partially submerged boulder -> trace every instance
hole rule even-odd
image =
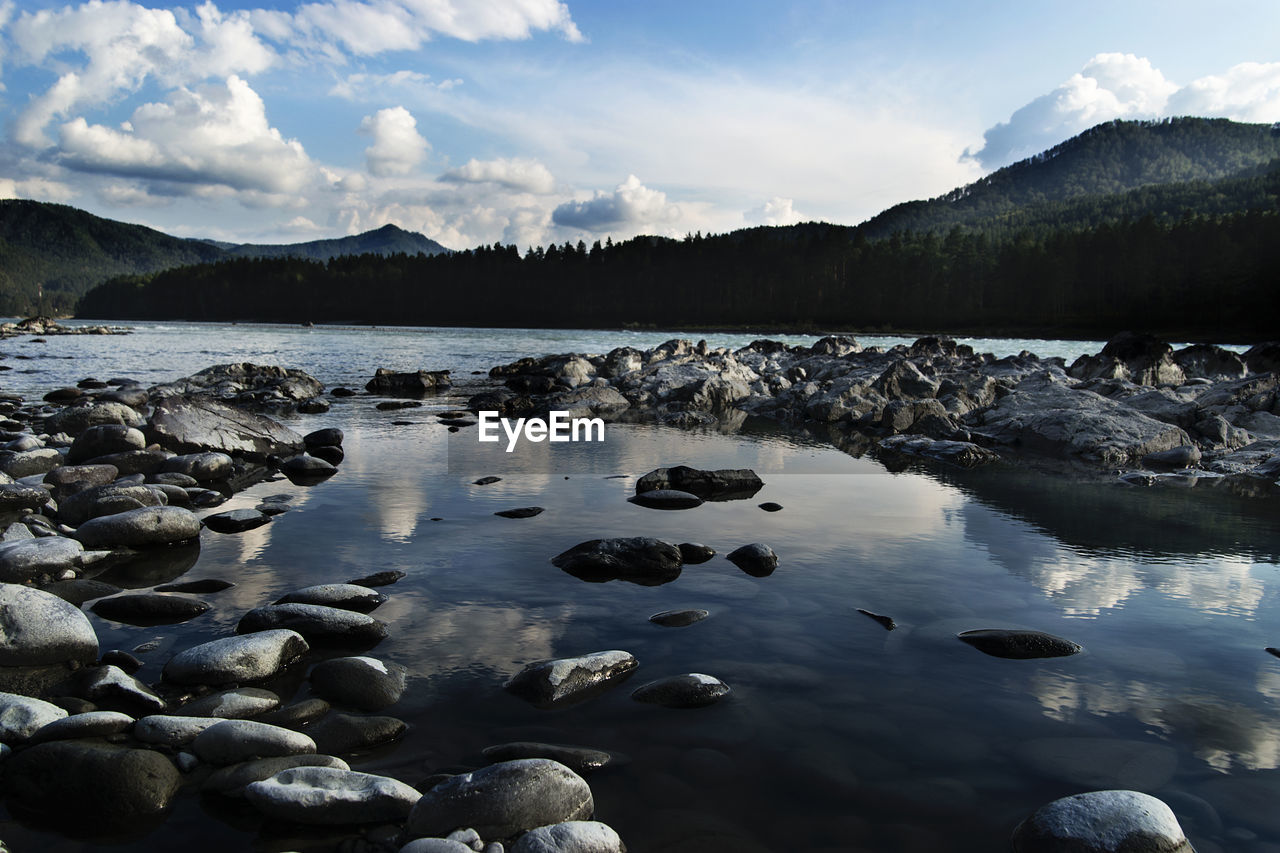
[[[237,408],[209,397],[165,397],[156,402],[150,423],[149,435],[162,446],[182,454],[204,451],[216,451],[262,461],[272,455],[285,456],[300,452],[305,447],[301,436],[268,417]]]

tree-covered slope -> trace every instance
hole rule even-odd
[[[348,237],[291,244],[241,244],[227,247],[228,254],[234,257],[288,257],[309,259],[322,261],[341,256],[371,254],[379,255],[414,254],[434,255],[449,252],[447,248],[419,233],[407,231],[389,223],[378,229]]]

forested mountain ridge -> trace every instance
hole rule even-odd
[[[80,296],[95,286],[115,276],[151,273],[166,269],[238,257],[283,256],[323,259],[349,254],[441,253],[448,250],[424,236],[391,225],[353,237],[284,245],[240,245],[174,237],[151,228],[102,218],[71,206],[26,200],[0,200],[0,316],[71,312]]]

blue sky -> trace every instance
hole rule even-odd
[[[355,233],[393,222],[458,249],[498,241],[521,246],[652,233],[678,235],[815,219],[854,224],[897,202],[937,195],[1109,119],[1192,114],[1280,122],[1280,3],[1204,3],[804,2],[477,0],[270,0],[169,5],[121,0],[64,3],[0,0],[0,195],[62,202],[181,235],[256,242],[289,242]]]

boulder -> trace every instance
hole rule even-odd
[[[1153,797],[1136,791],[1114,790],[1082,793],[1056,800],[1041,807],[1014,829],[1012,841],[1014,853],[1192,853],[1192,848],[1173,813],[1165,803]]]
[[[659,585],[675,579],[681,573],[682,557],[678,548],[661,540],[645,537],[588,540],[553,557],[551,563],[580,579],[599,582],[617,579],[625,580],[642,585]]]
[[[317,752],[315,742],[307,735],[277,726],[241,719],[221,721],[203,730],[191,743],[191,750],[202,760],[212,764],[227,765],[255,759],[275,757]]]
[[[175,715],[199,717],[212,717],[226,719],[245,719],[256,718],[276,710],[280,705],[280,697],[272,691],[260,688],[241,686],[202,696],[186,703],[175,711]]]
[[[175,655],[164,667],[164,679],[181,684],[223,684],[231,682],[254,681],[274,676],[309,650],[309,646],[301,634],[289,629],[274,629],[215,640],[190,648]]]
[[[245,789],[245,798],[267,817],[302,824],[341,825],[375,822],[399,822],[406,819],[422,794],[412,787],[393,778],[331,767],[305,766],[284,770],[267,779],[249,784]]]
[[[52,594],[27,587],[5,583],[0,585],[0,667],[34,666],[72,661],[85,663],[94,660],[99,652],[97,636],[87,617],[75,606]]]
[[[143,485],[126,485],[118,483],[110,483],[105,485],[88,487],[67,497],[59,504],[58,519],[76,528],[92,519],[144,507],[157,507],[166,505],[167,498],[162,491]]]
[[[144,421],[141,415],[133,408],[120,402],[90,402],[86,400],[62,409],[45,418],[44,430],[50,434],[65,433],[71,436],[77,436],[95,425],[123,425],[127,427],[141,427]]]
[[[108,464],[81,464],[79,465],[64,465],[45,474],[44,483],[53,486],[53,496],[60,502],[72,495],[89,488],[108,485],[121,474],[116,466]],[[46,491],[45,500],[49,499]]]
[[[638,667],[638,661],[630,653],[619,650],[609,650],[571,658],[541,660],[530,663],[504,684],[506,690],[536,705],[547,707],[575,702],[596,694],[603,687],[624,679]]]
[[[67,461],[72,464],[80,464],[95,458],[114,453],[145,449],[147,442],[142,431],[134,427],[121,424],[101,424],[88,428],[77,436],[68,450]]]
[[[700,673],[690,673],[669,677],[644,684],[631,693],[633,700],[675,708],[695,708],[713,704],[730,692],[730,687],[718,678]]]
[[[387,396],[420,397],[450,388],[449,370],[435,371],[398,372],[386,368],[378,368],[374,376],[366,385],[366,390],[372,393]]]
[[[1187,379],[1183,369],[1174,360],[1172,346],[1149,335],[1130,332],[1121,332],[1109,341],[1098,355],[1085,355],[1078,358],[1069,369],[1069,375],[1077,379],[1124,379],[1139,385],[1179,385]]]
[[[654,490],[673,489],[693,494],[705,500],[726,500],[745,499],[754,496],[764,485],[755,472],[748,469],[701,470],[685,466],[677,466],[669,468],[660,468],[643,475],[636,483],[635,490],[637,495]]]
[[[381,710],[397,702],[407,686],[407,669],[400,664],[388,663],[366,656],[333,658],[316,665],[309,675],[313,693],[336,705],[369,711]]]
[[[169,398],[175,396],[206,396],[243,405],[280,407],[315,397],[324,391],[322,384],[304,371],[272,365],[258,365],[246,362],[215,365],[204,369],[190,376],[150,389],[153,398]]]
[[[205,730],[223,720],[217,717],[199,717],[195,716],[154,714],[142,717],[135,722],[133,729],[133,737],[140,742],[178,749],[186,746]]]
[[[160,467],[160,472],[172,474],[182,474],[194,480],[196,484],[216,482],[228,479],[234,474],[234,462],[226,452],[206,451],[172,456],[164,460]]]
[[[179,453],[213,451],[242,456],[255,461],[264,460],[271,455],[285,456],[303,450],[302,436],[267,417],[230,406],[207,397],[178,397],[165,398],[156,403],[150,422],[150,436],[162,446]]]
[[[46,577],[56,577],[63,572],[78,568],[84,549],[80,542],[60,536],[47,536],[0,543],[0,582],[8,584],[24,584]]]
[[[349,770],[349,765],[340,758],[321,754],[301,754],[272,758],[258,759],[218,768],[207,777],[201,786],[201,791],[236,798],[244,798],[247,785],[267,779],[283,771],[299,767],[320,767]]]
[[[179,507],[160,506],[135,509],[91,519],[80,525],[75,534],[76,538],[88,548],[140,548],[171,545],[198,539],[200,531],[200,521],[192,512]]]
[[[1069,656],[1079,653],[1083,647],[1069,640],[1039,631],[1012,629],[979,629],[960,632],[958,638],[985,653],[996,657],[1016,659],[1026,659]]]
[[[329,606],[368,614],[387,600],[386,596],[364,585],[349,583],[331,583],[311,586],[299,589],[289,593],[277,600],[275,604],[299,603]]]
[[[396,717],[355,715],[334,712],[307,726],[307,731],[314,739],[320,752],[328,754],[341,755],[372,749],[397,740],[406,732],[408,726]]]
[[[597,821],[569,821],[536,828],[522,835],[510,849],[510,853],[625,853],[626,848],[616,831],[605,824]]]
[[[726,558],[744,572],[755,577],[764,577],[770,575],[775,571],[778,564],[778,558],[775,552],[768,546],[762,543],[752,543],[740,547],[728,554]]]

